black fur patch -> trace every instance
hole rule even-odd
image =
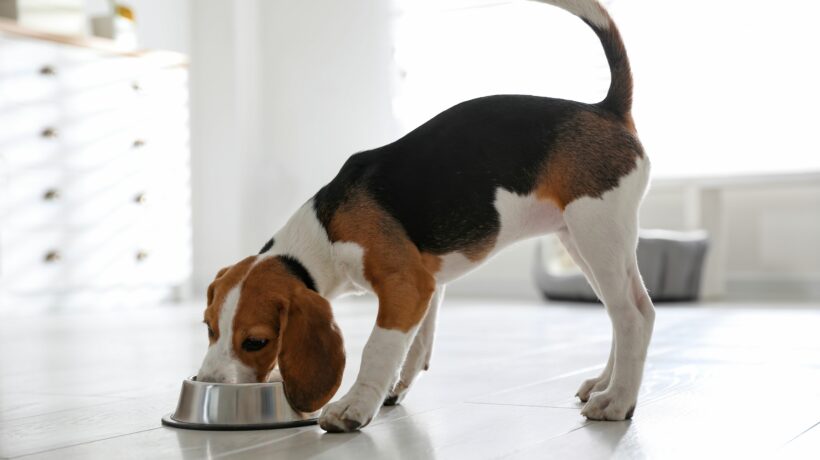
[[[271,249],[274,244],[274,238],[272,238],[267,242],[265,244],[259,252],[259,254],[262,254],[266,252]]]
[[[298,278],[310,289],[318,292],[313,278],[303,264],[294,257],[287,255],[280,255],[278,257],[286,267],[290,273]]]
[[[566,100],[520,95],[497,95],[470,100],[448,109],[395,142],[379,148],[351,156],[334,179],[316,194],[314,204],[319,221],[327,229],[336,210],[353,190],[363,190],[379,205],[399,221],[411,239],[421,251],[439,254],[462,250],[496,235],[500,227],[500,220],[494,202],[498,186],[521,195],[531,193],[547,159],[558,129],[569,118],[580,111],[605,112],[601,107]]]

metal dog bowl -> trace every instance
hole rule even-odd
[[[197,381],[195,376],[183,381],[178,404],[174,413],[168,414],[162,418],[162,424],[179,428],[203,430],[249,430],[279,428],[306,425],[315,423],[320,412],[304,413],[292,409],[286,398],[282,382],[238,384],[226,384]]]

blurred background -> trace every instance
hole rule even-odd
[[[218,269],[259,250],[297,208],[333,177],[348,155],[391,142],[449,106],[469,98],[498,93],[523,93],[595,102],[604,97],[610,80],[601,45],[583,22],[557,9],[523,1],[483,0],[378,0],[289,2],[269,0],[0,0],[0,310],[61,309],[199,300]],[[634,119],[653,166],[653,181],[641,213],[641,227],[651,230],[642,241],[642,270],[654,294],[672,300],[817,300],[820,296],[820,120],[819,30],[813,24],[820,7],[803,1],[605,0],[621,30],[631,58],[635,80]],[[589,300],[590,292],[555,240],[544,238],[518,244],[448,288],[448,296],[533,300],[545,297]]]

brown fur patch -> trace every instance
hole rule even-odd
[[[317,410],[326,404],[335,393],[340,385],[345,363],[345,353],[341,334],[334,320],[329,303],[291,274],[278,258],[272,257],[261,261],[252,268],[243,282],[233,327],[233,351],[242,362],[256,370],[257,380],[262,381],[278,362],[285,384],[285,391],[291,406],[306,413]],[[268,344],[259,351],[247,351],[242,348],[243,341],[249,337],[268,340]]]
[[[432,253],[422,252],[421,254],[422,264],[427,270],[430,273],[434,275],[436,273],[440,270],[443,262],[441,257]]]
[[[497,242],[498,232],[496,231],[489,237],[478,242],[460,252],[469,260],[473,262],[479,262],[486,258],[495,246],[496,242]]]
[[[204,316],[205,321],[214,332],[214,337],[211,338],[211,343],[215,342],[218,338],[220,334],[218,321],[225,298],[230,291],[239,283],[243,280],[253,264],[255,257],[251,256],[231,266],[225,267],[219,270],[214,280],[209,286],[207,290],[207,304]]]
[[[440,268],[441,259],[431,254],[422,254],[407,236],[401,225],[363,192],[359,190],[353,190],[348,201],[341,205],[331,220],[329,232],[331,240],[355,242],[364,249],[364,276],[370,283],[379,298],[379,309],[376,324],[386,329],[396,329],[406,332],[419,323],[425,314],[435,287],[434,273]]]
[[[584,196],[599,197],[619,184],[620,178],[626,175],[635,168],[637,158],[643,156],[643,151],[640,143],[634,133],[634,125],[619,120],[615,118],[597,113],[584,111],[561,126],[560,130],[546,163],[543,167],[535,190],[537,198],[553,200],[562,210],[574,200]]]

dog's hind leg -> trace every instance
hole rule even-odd
[[[612,323],[614,348],[611,373],[608,385],[602,391],[592,392],[582,412],[588,418],[598,420],[623,420],[632,416],[636,403],[648,347],[654,323],[654,308],[645,289],[638,270],[636,254],[638,226],[637,212],[646,182],[644,172],[639,164],[636,170],[624,177],[618,187],[605,193],[599,198],[584,197],[569,204],[563,213],[569,236],[579,256],[585,263],[592,283],[605,306]]]
[[[384,403],[389,406],[399,404],[407,393],[411,385],[421,371],[428,369],[432,353],[437,316],[437,312],[444,296],[445,285],[438,285],[430,302],[429,308],[417,332],[402,368],[399,379],[393,386]]]
[[[599,376],[585,380],[581,385],[575,395],[583,402],[587,402],[591,393],[602,391],[608,386],[613,368],[615,347],[614,335],[611,342],[610,352],[607,363],[604,369]],[[580,254],[573,239],[566,230],[557,233],[557,235],[577,266],[581,269],[593,290],[600,300],[602,297],[598,286],[587,263]]]

